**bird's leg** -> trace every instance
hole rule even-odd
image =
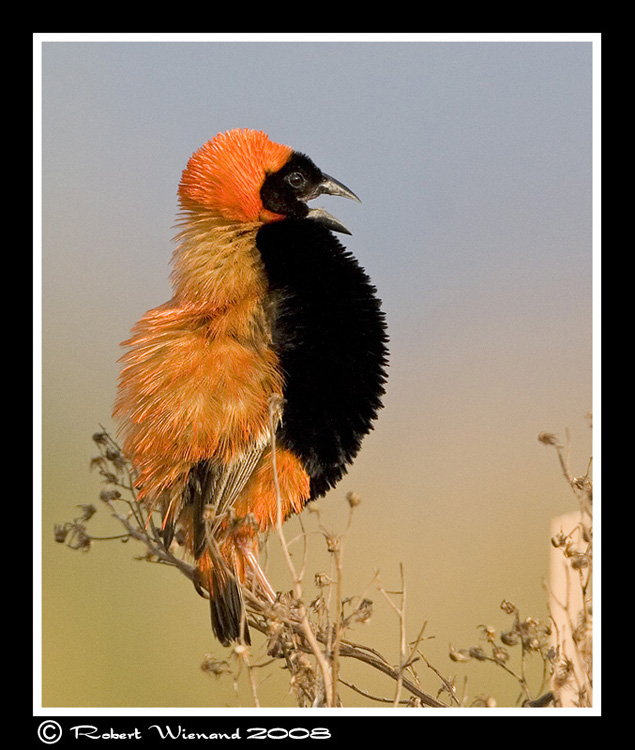
[[[276,593],[270,584],[258,561],[253,549],[246,543],[244,542],[239,544],[246,566],[260,585],[266,597],[271,604],[276,600]]]

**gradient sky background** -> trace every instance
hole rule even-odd
[[[180,174],[192,152],[218,132],[237,127],[252,127],[303,152],[360,196],[362,204],[326,197],[321,203],[353,231],[345,240],[377,285],[391,330],[391,365],[385,409],[349,475],[320,505],[326,524],[342,531],[346,520],[345,492],[352,489],[363,496],[345,550],[344,594],[361,594],[378,570],[383,586],[397,589],[402,562],[408,587],[408,634],[412,639],[427,620],[425,654],[443,674],[467,679],[470,696],[493,692],[500,705],[514,705],[518,687],[487,664],[454,664],[447,656],[449,642],[457,648],[479,644],[479,624],[505,629],[510,622],[498,605],[512,599],[525,615],[545,617],[550,518],[576,507],[553,452],[535,439],[542,430],[571,435],[572,472],[584,474],[591,451],[592,367],[592,46],[590,42],[235,42],[45,42],[42,47],[42,529],[42,702],[47,707],[214,707],[250,705],[248,690],[206,676],[198,669],[205,653],[224,654],[210,633],[208,607],[182,575],[132,559],[142,550],[115,542],[99,544],[86,555],[54,543],[52,526],[74,518],[79,502],[99,505],[93,531],[114,529],[97,499],[101,485],[88,466],[95,449],[90,439],[101,423],[111,428],[121,342],[140,315],[170,298],[169,275]],[[354,637],[398,661],[398,623],[378,592],[371,590],[377,614]],[[264,705],[290,705],[284,674],[276,669],[260,690]],[[364,669],[351,669],[348,678],[374,693],[392,696],[393,685]],[[440,682],[422,667],[423,688],[435,694]],[[283,568],[270,574],[277,588],[291,588]],[[371,705],[345,689],[347,706]]]

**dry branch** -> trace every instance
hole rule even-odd
[[[318,615],[317,621],[312,621],[303,590],[305,562],[296,570],[279,513],[276,534],[291,577],[292,591],[279,594],[273,604],[264,597],[257,586],[246,586],[244,592],[249,626],[266,637],[267,659],[263,662],[255,661],[255,649],[239,644],[233,645],[231,652],[238,671],[246,674],[254,705],[260,706],[255,672],[283,660],[290,676],[290,685],[299,706],[342,706],[338,685],[350,685],[342,676],[343,660],[358,661],[395,681],[395,693],[392,698],[374,697],[356,685],[350,688],[370,699],[394,704],[442,708],[447,705],[422,689],[418,679],[409,674],[421,637],[417,638],[413,647],[407,652],[403,611],[405,600],[405,583],[402,570],[402,600],[400,620],[400,664],[393,665],[374,649],[352,641],[346,634],[354,624],[366,621],[372,614],[372,602],[364,595],[342,599],[342,586],[344,540],[351,527],[354,509],[361,503],[358,495],[348,492],[349,520],[343,535],[334,534],[322,525],[319,510],[314,513],[319,522],[319,532],[326,541],[333,563],[332,577],[314,576],[323,589],[329,589],[328,602],[322,596],[312,604]],[[91,462],[107,486],[100,494],[100,499],[123,529],[123,533],[110,537],[91,536],[86,525],[96,511],[95,506],[86,506],[79,518],[55,528],[55,539],[75,549],[89,550],[94,542],[110,539],[133,539],[142,545],[144,552],[139,559],[176,568],[195,585],[199,594],[206,595],[199,587],[196,569],[185,557],[177,535],[169,546],[165,546],[160,518],[137,501],[132,469],[114,439],[103,428],[92,437],[100,452]],[[232,673],[231,662],[207,656],[203,665],[205,671],[216,676]],[[401,698],[404,691],[410,694],[408,698]]]

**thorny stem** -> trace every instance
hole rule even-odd
[[[254,671],[254,667],[250,664],[249,659],[248,652],[245,648],[245,652],[242,654],[246,667],[247,671],[248,679],[250,685],[252,696],[253,701],[256,708],[260,708],[260,704],[257,691],[257,685],[255,676]]]
[[[437,668],[432,665],[422,651],[417,648],[417,652],[423,660],[427,667],[433,671],[441,681],[445,689],[448,693],[451,699],[458,707],[462,704],[456,696],[454,686],[445,678],[442,675]]]
[[[553,683],[555,692],[566,701],[573,701],[574,705],[591,705],[593,682],[591,663],[591,641],[590,628],[592,620],[591,605],[591,594],[593,563],[592,521],[593,517],[592,497],[593,489],[590,477],[592,458],[588,463],[585,474],[576,478],[570,470],[569,455],[569,435],[567,431],[566,451],[555,436],[548,433],[541,433],[539,441],[555,447],[562,472],[579,502],[580,518],[574,529],[551,542],[562,551],[566,560],[564,602],[559,601],[551,591],[552,600],[562,611],[569,632],[558,632],[556,615],[552,612],[552,619],[558,633],[556,642],[560,652],[561,664],[567,665],[568,679],[574,681],[578,699],[571,697],[571,690],[567,688],[567,680],[560,681],[556,673]],[[573,585],[577,582],[578,591],[574,597]],[[572,611],[574,599],[576,611]]]
[[[195,582],[196,575],[195,568],[183,560],[175,556],[166,548],[161,540],[153,541],[147,534],[140,531],[129,523],[128,519],[120,514],[114,504],[110,499],[105,501],[112,512],[114,517],[126,528],[130,536],[144,543],[151,554],[161,561],[176,567],[189,578]],[[157,536],[153,537],[156,540]],[[156,531],[155,527],[152,528]]]
[[[402,687],[406,685],[405,671],[411,668],[413,663],[419,658],[414,656],[417,653],[422,654],[418,649],[427,623],[424,622],[415,641],[412,643],[409,654],[407,652],[406,629],[405,623],[406,595],[406,588],[404,571],[402,562],[400,564],[401,588],[400,592],[393,592],[401,594],[401,606],[399,607],[390,599],[389,594],[380,585],[378,588],[386,600],[396,613],[399,619],[400,627],[400,663],[397,672],[397,683],[393,703],[395,707],[401,702],[401,693]],[[449,689],[447,681],[444,680],[446,689]],[[430,666],[425,657],[426,665]]]
[[[334,705],[333,696],[333,682],[330,668],[316,639],[306,613],[306,609],[302,601],[302,593],[301,580],[299,579],[291,558],[283,531],[283,523],[281,506],[282,502],[277,470],[276,451],[276,435],[275,414],[277,404],[272,397],[269,411],[274,484],[277,503],[277,513],[276,526],[284,556],[292,578],[295,598],[299,603],[300,616],[304,634],[312,648],[321,670],[327,704],[330,707]]]
[[[506,645],[520,644],[520,664],[518,672],[504,663],[507,657],[503,648],[499,657],[495,650],[493,656],[487,656],[480,648],[461,652],[482,661],[495,663],[517,681],[527,699],[522,705],[543,706],[549,703],[558,706],[566,705],[591,706],[592,677],[590,661],[591,640],[590,625],[592,617],[590,591],[592,583],[592,482],[590,478],[591,464],[590,459],[584,476],[577,477],[572,474],[569,464],[569,434],[564,446],[553,433],[543,432],[538,435],[538,441],[555,448],[562,473],[578,500],[580,517],[572,530],[555,534],[551,540],[554,547],[559,548],[566,559],[564,589],[559,598],[554,595],[549,584],[544,585],[552,597],[551,627],[545,627],[532,617],[521,622],[517,608],[509,602],[503,602],[502,608],[510,614],[514,613],[514,625],[506,640],[500,639]],[[538,693],[532,693],[528,678],[528,663],[533,654],[538,654],[542,660],[542,675]],[[562,610],[563,616],[559,618],[553,611],[553,604]],[[580,601],[572,602],[574,594],[581,595]],[[545,638],[550,635],[550,644],[548,648]]]
[[[342,584],[343,578],[343,545],[344,539],[351,527],[353,511],[355,503],[349,500],[349,514],[346,528],[342,534],[337,536],[329,532],[320,522],[320,528],[327,541],[328,548],[331,553],[335,570],[335,580],[336,616],[335,623],[333,628],[327,626],[326,646],[327,652],[331,654],[333,694],[333,705],[337,705],[339,698],[337,691],[337,685],[339,681],[340,651],[344,629]],[[327,610],[331,608],[331,594],[329,589],[327,605]]]
[[[426,693],[404,674],[413,662],[412,656],[421,638],[421,632],[410,655],[406,656],[404,627],[400,631],[400,664],[397,669],[387,662],[381,654],[369,647],[351,642],[343,637],[347,624],[342,607],[342,555],[341,542],[351,526],[352,505],[346,532],[335,540],[334,556],[336,575],[337,615],[334,629],[328,626],[315,632],[309,621],[306,608],[302,600],[302,577],[296,570],[290,555],[288,543],[282,531],[282,502],[276,469],[275,436],[272,413],[272,455],[276,496],[278,505],[276,526],[281,545],[293,582],[293,589],[296,600],[288,610],[283,601],[273,603],[266,601],[254,591],[245,588],[244,595],[249,604],[249,625],[270,638],[272,624],[279,623],[288,629],[288,646],[283,646],[283,654],[293,675],[293,651],[313,654],[319,666],[326,706],[339,706],[337,684],[349,685],[339,675],[339,657],[355,659],[381,672],[399,684],[398,696],[402,689],[409,690],[417,705],[433,707],[447,707],[444,703]],[[132,499],[123,497],[119,491],[106,490],[99,496],[115,518],[126,530],[125,534],[100,539],[132,538],[143,543],[147,551],[145,559],[173,566],[194,583],[202,596],[196,569],[166,546],[161,532],[154,522],[152,507],[147,509],[137,499],[131,468],[117,444],[102,426],[102,432],[93,437],[100,446],[101,458],[95,460],[106,483],[126,491]],[[248,651],[243,652],[235,651],[246,669],[254,703],[259,706],[255,670],[267,664],[250,664]],[[86,518],[66,526],[77,529],[89,543],[101,538],[89,536],[82,523]],[[300,686],[300,691],[316,705],[320,697]],[[120,513],[121,502],[130,510],[128,514]],[[304,531],[305,551],[308,533]],[[407,704],[411,701],[398,700],[399,704]],[[115,468],[114,472],[109,470],[108,462]],[[363,694],[357,686],[351,688]],[[395,699],[387,699],[395,705]]]
[[[403,570],[403,564],[400,563],[401,587],[401,607],[398,607],[390,598],[387,592],[380,586],[378,588],[386,600],[398,616],[400,627],[400,664],[398,672],[398,677],[393,702],[393,706],[398,706],[403,682],[403,672],[405,668],[406,661],[405,654],[406,648],[405,625],[405,611],[406,591]]]
[[[332,701],[333,705],[337,705],[337,685],[339,677],[339,659],[343,629],[342,628],[342,553],[339,539],[333,552],[336,569],[336,596],[337,612],[335,626],[335,640],[332,653],[333,690]]]
[[[396,681],[399,677],[401,672],[403,685],[412,695],[419,699],[423,705],[430,707],[445,708],[445,704],[423,691],[414,683],[403,675],[403,671],[395,668],[386,661],[384,657],[372,648],[342,639],[340,650],[340,655],[347,658],[351,658],[366,664]],[[251,619],[250,626],[267,635],[267,626],[260,621]],[[305,644],[300,640],[297,645],[299,649],[307,653],[313,653],[313,649]],[[299,624],[291,620],[285,620],[285,624],[295,631],[298,631]],[[326,640],[323,635],[319,635],[318,640],[322,642]],[[392,702],[393,698],[388,700]]]
[[[528,699],[532,701],[532,695],[527,680],[526,674],[527,660],[529,656],[528,650],[525,644],[525,639],[521,637],[521,650],[520,673],[517,678]],[[520,628],[518,612],[516,612],[517,625]],[[508,668],[503,664],[503,668],[513,674],[513,671]]]
[[[401,678],[402,684],[405,688],[421,701],[422,704],[431,707],[447,707],[444,703],[434,698],[418,688],[411,680],[403,676],[403,670],[394,668],[382,657],[372,650],[356,644],[351,644],[347,641],[343,641],[341,651],[342,656],[354,658],[373,667],[395,680]]]

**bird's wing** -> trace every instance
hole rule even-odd
[[[186,485],[185,504],[193,504],[194,538],[194,554],[197,559],[204,551],[208,531],[213,536],[220,526],[226,514],[234,504],[269,444],[265,443],[255,445],[232,464],[225,465],[213,460],[199,461],[190,471]],[[209,505],[213,510],[213,514],[207,523],[205,510]]]

